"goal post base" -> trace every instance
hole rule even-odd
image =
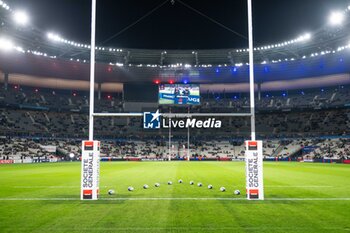
[[[263,141],[245,141],[246,150],[245,155],[246,177],[246,195],[248,200],[264,200],[264,196],[263,173]]]
[[[81,174],[81,200],[98,200],[99,196],[99,187],[100,165],[100,141],[82,141]]]

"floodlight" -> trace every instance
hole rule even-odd
[[[54,37],[54,34],[50,32],[48,34],[47,32],[47,36],[50,40],[51,39]]]
[[[57,42],[59,42],[63,40],[64,41],[60,36],[54,33],[50,32],[48,34],[47,32],[47,37],[51,40]]]
[[[18,24],[23,26],[27,24],[28,24],[29,20],[29,16],[28,15],[25,11],[17,11],[15,12],[14,13],[14,21]]]
[[[13,49],[14,46],[12,41],[9,40],[4,38],[0,38],[0,49],[5,51],[9,51]]]
[[[24,49],[21,47],[17,47],[19,46],[13,48],[15,49],[15,50],[22,53],[25,53]]]
[[[311,38],[311,34],[310,33],[306,33],[302,36],[303,40],[310,40]]]
[[[336,12],[332,12],[329,18],[330,24],[335,26],[337,25],[341,25],[343,22],[345,18],[345,17],[344,13],[338,11]]]

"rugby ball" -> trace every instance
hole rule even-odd
[[[115,190],[111,189],[109,190],[108,191],[109,196],[110,195],[114,195],[115,194]]]

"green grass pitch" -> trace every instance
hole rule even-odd
[[[265,201],[245,201],[245,178],[244,163],[238,162],[127,162],[101,163],[101,201],[80,201],[80,162],[51,164],[0,165],[0,232],[46,232],[65,232],[69,233],[82,232],[211,232],[322,232],[350,232],[350,166],[337,164],[275,163],[264,163]],[[203,183],[203,187],[189,185],[190,180]],[[108,189],[114,189],[117,195],[111,196],[107,195]],[[241,190],[242,195],[238,196],[232,195],[235,189]],[[127,186],[133,186],[135,191],[127,192]],[[142,189],[143,184],[147,184],[151,187],[146,190]],[[207,189],[207,184],[213,184],[214,190]],[[226,192],[218,191],[221,186],[226,187]],[[153,187],[156,182],[162,185],[158,188]],[[177,179],[182,179],[185,183],[179,184]],[[170,186],[166,185],[169,180],[174,183]]]

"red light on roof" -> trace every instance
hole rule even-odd
[[[73,93],[74,98],[76,96],[78,95],[75,93]]]
[[[18,89],[18,86],[16,85],[13,87],[16,89]]]
[[[160,81],[159,80],[155,80],[155,84],[160,84]]]
[[[109,99],[111,99],[111,96],[109,95],[106,97]]]
[[[172,80],[169,81],[170,84],[174,84],[174,81]]]

